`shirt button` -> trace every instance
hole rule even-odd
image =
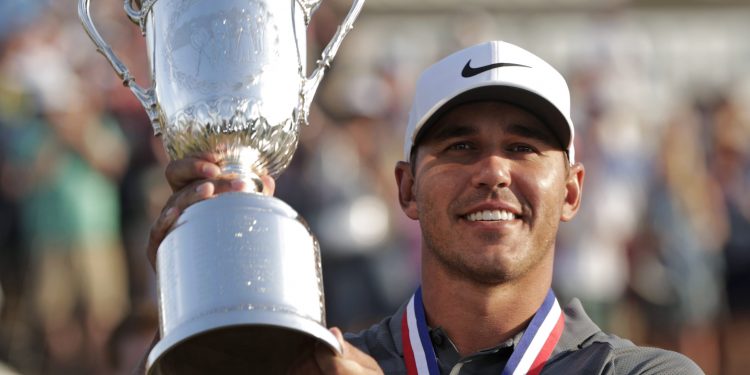
[[[444,341],[442,335],[435,331],[430,332],[431,340],[435,346],[442,346]]]

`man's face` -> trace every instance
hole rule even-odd
[[[479,102],[462,105],[444,114],[420,140],[413,166],[403,163],[398,165],[396,170],[402,208],[409,217],[419,220],[423,237],[423,256],[432,257],[449,272],[461,274],[477,282],[493,284],[518,278],[543,261],[551,265],[556,234],[560,220],[569,220],[574,216],[579,204],[584,173],[582,165],[567,166],[567,159],[553,133],[534,116],[519,107],[499,102]]]

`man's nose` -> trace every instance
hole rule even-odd
[[[473,176],[473,184],[477,187],[487,187],[491,188],[500,187],[506,187],[510,185],[511,181],[509,169],[510,167],[510,161],[502,156],[495,154],[491,154],[483,157],[476,163],[476,170]]]

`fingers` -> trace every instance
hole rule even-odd
[[[310,348],[313,350],[307,350],[292,364],[287,372],[287,375],[323,375],[315,359],[314,354],[314,348]]]
[[[176,192],[197,181],[208,179],[217,179],[222,174],[218,158],[215,154],[203,154],[172,161],[166,166],[165,175],[173,192]],[[273,196],[275,189],[275,181],[271,176],[265,175],[260,177],[263,186],[262,193],[268,196]],[[246,185],[240,189],[236,187],[228,191],[247,191],[252,187]],[[225,176],[226,180],[230,176]],[[224,191],[219,188],[219,192]]]
[[[268,196],[273,196],[275,192],[275,179],[270,176],[266,175],[260,177],[263,184],[263,189],[262,194]]]
[[[165,171],[165,175],[170,186],[174,192],[178,191],[190,184],[199,180],[216,178],[222,173],[215,155],[208,154],[171,161],[167,166]]]
[[[383,373],[376,361],[371,357],[345,341],[341,332],[338,328],[334,327],[330,329],[341,345],[343,349],[342,355],[337,355],[328,348],[322,345],[318,345],[315,352],[315,358],[318,365],[324,374],[330,375],[347,374],[383,374]]]
[[[343,335],[341,331],[338,327],[333,327],[328,330],[332,333],[333,333],[342,349],[342,355],[344,355],[346,350],[347,345],[351,346],[344,340]]]

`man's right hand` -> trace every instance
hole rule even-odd
[[[203,154],[172,161],[167,165],[165,173],[168,182],[173,192],[156,221],[152,224],[147,249],[147,256],[154,270],[157,249],[179,216],[186,208],[195,203],[215,196],[220,193],[234,191],[246,191],[246,184],[235,175],[222,175],[220,167],[221,160],[216,154]],[[262,194],[272,196],[275,188],[275,180],[269,176],[262,176],[261,179],[264,186]]]

